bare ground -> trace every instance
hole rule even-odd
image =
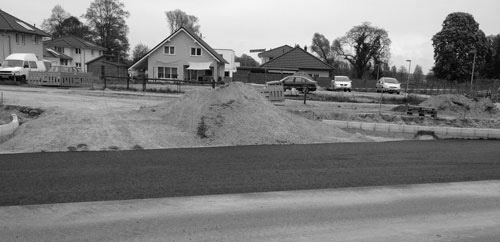
[[[407,137],[400,135],[389,135],[373,134],[360,131],[344,131],[319,122],[323,119],[350,120],[373,122],[384,122],[443,126],[500,128],[499,113],[489,110],[488,116],[483,115],[478,118],[466,117],[467,111],[446,112],[437,119],[417,117],[408,117],[398,110],[396,105],[369,103],[362,103],[309,101],[305,104],[300,100],[287,100],[281,103],[271,103],[266,100],[255,89],[241,83],[234,84],[213,90],[208,87],[198,87],[182,95],[124,92],[76,89],[33,88],[2,86],[0,90],[4,95],[3,105],[0,109],[0,123],[9,121],[11,112],[19,115],[22,123],[12,139],[0,144],[0,153],[10,153],[52,151],[119,150],[242,145],[265,144],[292,144],[399,140]],[[357,99],[366,94],[355,94]],[[479,115],[471,112],[469,106],[469,115]]]

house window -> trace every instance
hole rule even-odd
[[[79,48],[75,48],[75,54],[81,54],[81,49]]]
[[[19,44],[20,42],[20,34],[16,34],[15,36],[16,44]]]
[[[81,68],[82,65],[80,64],[82,63],[76,62],[75,63],[75,64],[77,68]]]
[[[66,60],[61,60],[61,65],[67,66],[68,65],[68,61]]]
[[[91,50],[91,55],[94,55],[94,50]]]
[[[177,79],[178,78],[177,69],[176,67],[158,67],[158,78],[175,79]]]
[[[34,44],[38,44],[38,36],[34,35],[32,35],[32,40]]]
[[[21,36],[21,41],[24,46],[25,44],[25,36],[23,33]]]
[[[64,48],[62,47],[55,47],[56,51],[60,53],[64,53]]]
[[[171,55],[175,55],[175,47],[173,46],[164,46],[164,54]]]
[[[201,48],[192,47],[191,50],[191,56],[201,56]]]

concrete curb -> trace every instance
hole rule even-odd
[[[2,125],[0,125],[0,143],[7,141],[9,139],[19,126],[19,122],[18,118],[16,114],[12,114],[12,120],[10,123]]]
[[[427,126],[405,125],[382,123],[373,123],[349,121],[327,120],[323,120],[323,122],[333,125],[339,128],[358,129],[370,131],[413,134],[416,135],[419,133],[432,133],[440,138],[452,138],[475,139],[500,139],[500,129],[489,129],[467,128],[446,127],[438,126]]]

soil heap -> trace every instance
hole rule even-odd
[[[439,114],[442,114],[458,116],[469,116],[479,118],[489,118],[499,113],[499,111],[495,104],[488,98],[471,99],[463,95],[447,94],[442,94],[444,95],[433,96],[428,99],[420,104],[420,106],[433,107],[439,110]]]
[[[353,135],[321,122],[309,120],[279,109],[269,101],[260,93],[252,87],[240,82],[235,82],[213,89],[195,90],[187,93],[177,101],[151,107],[146,109],[161,115],[169,124],[196,135],[206,145],[236,145],[269,144],[312,143],[331,142],[344,142],[365,141],[369,139]]]

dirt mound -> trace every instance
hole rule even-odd
[[[168,103],[147,108],[146,111],[153,112],[157,115],[161,115],[168,124],[178,127],[184,131],[194,134],[204,143],[208,145],[233,145],[266,144],[310,143],[321,142],[339,142],[360,141],[367,140],[320,122],[309,120],[279,109],[253,88],[240,82],[235,82],[221,88],[197,90],[186,93],[183,97],[173,103]]]
[[[433,96],[428,99],[420,104],[422,106],[429,107],[433,107],[439,110],[439,113],[441,113],[460,116],[460,115],[464,116],[485,117],[490,117],[494,115],[499,113],[499,111],[495,104],[490,99],[486,98],[472,99],[462,95],[446,94],[442,94],[444,95]]]

